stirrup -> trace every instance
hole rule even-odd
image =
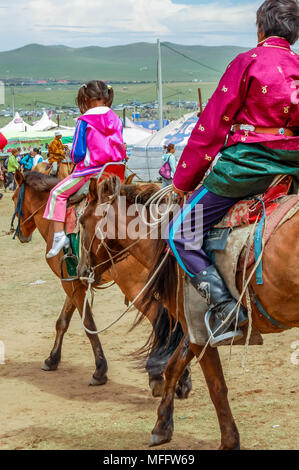
[[[79,260],[78,256],[73,253],[72,250],[71,246],[68,247],[68,252],[61,258],[60,263],[60,267],[61,281],[68,282],[72,282],[79,279],[79,277],[72,277],[64,278],[63,271],[63,263],[68,259],[72,259],[78,264],[80,260]]]
[[[240,340],[243,336],[243,332],[239,329],[235,330],[231,330],[221,335],[215,337],[211,329],[210,322],[211,317],[213,313],[211,309],[209,309],[206,313],[204,318],[205,324],[207,330],[209,341],[209,345],[214,348],[217,348],[218,346],[229,345],[233,342]]]

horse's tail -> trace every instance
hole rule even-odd
[[[159,240],[156,252],[157,254],[153,262],[153,266],[148,275],[148,285],[143,295],[141,303],[140,313],[137,317],[131,329],[132,330],[143,321],[149,315],[153,326],[153,330],[145,345],[140,350],[135,353],[136,357],[144,356],[145,353],[150,354],[161,350],[163,344],[165,347],[164,353],[166,358],[167,354],[170,354],[170,347],[174,351],[182,338],[182,328],[180,324],[176,324],[176,329],[173,333],[174,322],[168,311],[165,307],[166,303],[175,312],[176,307],[178,279],[177,266],[174,256],[169,256],[165,259],[165,249],[166,245],[163,240]],[[161,266],[157,273],[157,268]]]
[[[149,353],[145,368],[150,376],[161,375],[164,371],[169,360],[180,343],[184,335],[180,323],[177,324],[175,331],[172,331],[172,322],[170,321],[167,309],[162,307],[159,314],[155,319],[153,323],[153,332],[155,340]]]

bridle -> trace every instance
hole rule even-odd
[[[85,253],[86,257],[88,261],[87,268],[88,272],[90,273],[88,278],[78,278],[81,280],[86,280],[90,283],[94,283],[95,279],[94,274],[96,269],[103,265],[106,265],[110,260],[113,268],[118,263],[124,260],[130,255],[129,251],[132,246],[136,244],[140,241],[139,239],[131,245],[120,251],[116,251],[109,247],[105,241],[103,236],[101,237],[101,241],[97,248],[96,253],[103,247],[106,251],[108,255],[108,259],[97,264],[98,265],[93,266],[91,260],[91,252],[93,244],[97,236],[98,230],[103,235],[98,226],[95,230],[90,242],[88,248],[85,246],[84,239],[84,229],[82,226],[82,249]],[[103,218],[107,216],[110,208],[118,196],[114,195],[109,197],[109,201],[106,203],[107,207],[103,214]]]
[[[113,268],[115,264],[121,262],[129,256],[131,248],[137,245],[141,241],[141,237],[135,241],[130,245],[122,250],[118,251],[111,249],[104,240],[103,236],[97,249],[97,253],[103,246],[108,254],[109,259],[100,263],[95,266],[92,266],[91,261],[91,252],[92,246],[97,235],[97,231],[96,228],[88,248],[84,244],[84,239],[82,236],[82,248],[85,252],[89,263],[87,267],[88,272],[90,273],[88,278],[79,278],[82,280],[86,281],[92,285],[95,281],[94,273],[97,268],[105,264],[110,260]],[[142,213],[142,220],[151,229],[148,234],[149,236],[156,228],[157,224],[161,223],[161,215],[163,220],[164,215],[170,212],[172,202],[171,200],[167,207],[165,213],[158,212],[158,217],[153,214],[151,206],[154,202],[160,204],[163,198],[170,192],[170,188],[164,188],[152,196],[144,206],[144,211],[149,207],[151,216],[155,222],[151,224],[147,222],[144,212]],[[117,198],[116,194],[110,196],[108,202],[106,202],[107,208],[104,212],[103,217],[107,216],[110,208]],[[136,205],[137,200],[135,202]]]
[[[14,234],[13,239],[14,239],[21,234],[21,226],[23,225],[34,217],[42,208],[46,206],[47,202],[44,203],[28,217],[23,221],[21,221],[21,219],[24,215],[23,211],[23,207],[25,195],[25,188],[26,190],[25,182],[23,182],[20,187],[19,190],[16,207],[14,213],[12,217],[10,229],[12,234],[13,232]],[[14,223],[15,219],[18,215],[18,222],[17,227],[18,228],[14,229]]]

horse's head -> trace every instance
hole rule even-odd
[[[112,266],[112,258],[117,252],[123,250],[115,234],[116,215],[118,210],[117,203],[120,193],[121,182],[117,175],[105,180],[99,184],[97,180],[93,178],[90,180],[89,193],[89,203],[80,219],[80,223],[82,227],[81,234],[81,247],[82,247],[80,260],[78,268],[78,273],[80,277],[87,277],[93,272],[96,278],[96,282],[99,282],[103,273]]]
[[[15,207],[15,211],[14,216],[12,222],[12,227],[15,216],[17,217],[19,222],[15,234],[18,238],[21,243],[29,243],[32,238],[32,234],[36,227],[33,216],[30,218],[32,211],[31,212],[30,196],[29,191],[25,191],[25,179],[23,175],[18,169],[15,174],[15,180],[18,186],[14,193],[12,197]]]
[[[15,234],[22,243],[27,243],[31,240],[32,234],[37,227],[36,223],[38,218],[41,220],[39,227],[40,232],[42,227],[46,230],[46,220],[42,226],[42,215],[47,202],[50,190],[57,184],[58,180],[50,176],[37,172],[32,171],[24,174],[16,170],[15,179],[18,186],[13,196],[13,200],[15,205],[15,210],[11,224],[13,228],[14,221],[17,217],[18,223]]]

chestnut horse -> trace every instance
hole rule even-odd
[[[90,184],[90,202],[80,220],[84,230],[82,240],[85,246],[78,271],[82,277],[93,270],[98,280],[111,263],[111,252],[116,260],[118,254],[126,250],[149,270],[149,279],[153,277],[165,255],[166,242],[162,239],[151,240],[149,235],[134,242],[126,235],[128,226],[136,218],[136,210],[124,213],[126,208],[122,207],[121,216],[118,207],[119,196],[125,196],[127,208],[132,208],[138,195],[138,203],[144,204],[150,196],[148,190],[145,196],[142,192],[142,186],[131,187],[122,185],[117,177],[113,177],[97,186],[93,179]],[[253,324],[262,334],[283,332],[283,326],[290,328],[299,326],[299,311],[298,307],[299,289],[298,262],[299,254],[299,214],[296,214],[279,228],[265,247],[263,258],[263,268],[264,284],[257,286],[253,276],[251,283],[251,287],[268,313],[280,326],[275,326],[251,304]],[[240,449],[239,434],[229,405],[227,388],[217,348],[208,346],[200,361],[200,365],[204,374],[211,398],[216,410],[221,432],[221,449]],[[175,357],[169,362],[165,372],[165,387],[162,401],[158,410],[158,420],[152,432],[151,445],[157,445],[170,441],[173,433],[174,390],[178,378],[194,356],[199,357],[203,351],[203,347],[185,342],[185,347],[176,349]],[[144,301],[147,306],[164,304],[173,317],[177,316],[186,334],[187,329],[183,305],[183,293],[184,273],[179,269],[174,257],[169,256],[159,273],[155,277],[144,294]],[[100,218],[96,211],[99,205],[105,206],[105,227],[115,227],[112,237],[109,230],[98,238]],[[86,247],[90,247],[90,256],[86,256]],[[152,195],[157,191],[156,186],[152,185]],[[247,271],[247,279],[252,269],[252,268]],[[239,289],[241,285],[241,279],[238,279]]]
[[[60,163],[59,162],[58,168],[57,177],[60,181],[64,179],[68,176],[74,171],[75,165],[71,162],[64,161]],[[39,172],[43,174],[50,175],[50,173],[52,169],[52,165],[49,165],[51,164],[45,162],[41,162],[31,169],[34,171]]]
[[[30,242],[33,231],[37,228],[46,242],[48,250],[52,242],[52,234],[50,222],[43,218],[44,209],[49,196],[49,192],[57,183],[58,179],[31,171],[25,175],[17,171],[15,177],[18,187],[14,194],[13,199],[16,206],[21,186],[25,188],[22,205],[22,213],[20,229],[18,237],[22,243]],[[153,308],[148,317],[153,324],[157,337],[156,344],[150,354],[146,365],[146,369],[149,375],[149,383],[153,396],[161,396],[164,382],[163,373],[169,359],[179,344],[183,335],[180,325],[172,335],[168,345],[167,343],[170,326],[167,312],[161,308],[159,319]],[[72,282],[60,282],[66,294],[66,300],[56,324],[56,337],[53,349],[41,369],[48,371],[56,370],[60,362],[63,337],[67,330],[73,314],[76,307],[82,317],[83,305],[86,291],[86,287],[81,281],[77,280]],[[132,257],[128,257],[116,265],[114,269],[103,278],[102,285],[112,281],[118,284],[125,296],[132,301],[144,286],[149,272]],[[107,362],[98,335],[86,333],[92,346],[95,358],[96,367],[90,385],[101,385],[107,382]],[[192,387],[191,380],[191,375],[188,368],[182,375],[176,391],[179,398],[187,398]],[[61,279],[60,264],[62,253],[57,257],[47,260],[48,264],[56,276]],[[95,331],[96,327],[89,304],[87,304],[85,325],[90,331]],[[140,308],[140,303],[135,303],[136,308]]]

